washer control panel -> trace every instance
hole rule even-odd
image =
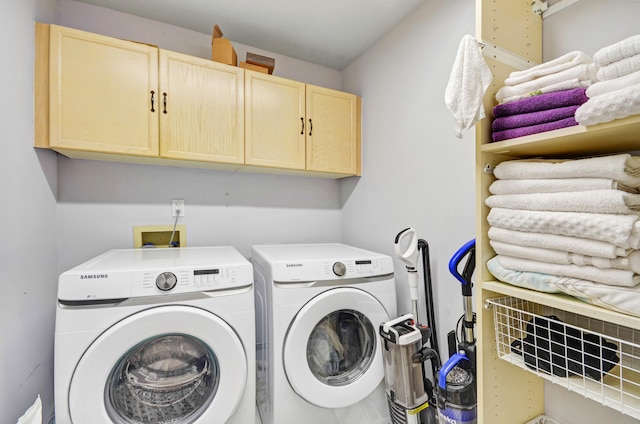
[[[252,283],[251,272],[242,267],[224,266],[226,267],[199,269],[175,269],[162,272],[145,271],[140,273],[132,279],[132,295],[139,296],[162,293],[182,293],[228,289],[246,286]]]
[[[69,301],[91,302],[96,300],[180,294],[210,291],[229,290],[250,287],[253,283],[253,269],[251,263],[234,248],[229,246],[213,247],[138,249],[113,249],[61,274],[59,281],[58,300]]]

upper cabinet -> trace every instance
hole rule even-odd
[[[305,84],[299,82],[245,69],[246,109],[245,115],[246,121],[246,138],[245,143],[246,163],[251,165],[302,170],[306,169],[305,152]]]
[[[59,26],[36,23],[35,113],[35,147],[53,149],[69,157],[275,173],[309,175],[333,178],[360,175],[360,98],[352,94],[331,90],[161,49],[151,45],[113,38]]]
[[[158,155],[158,111],[153,106],[158,88],[158,50],[154,47],[91,34],[63,27],[51,26],[49,58],[49,147],[62,151],[79,150],[154,157]]]
[[[246,164],[269,167],[306,170],[310,172],[343,175],[360,175],[360,98],[352,94],[306,84],[262,73],[246,70],[245,75],[246,101]]]
[[[165,158],[237,164],[244,164],[244,92],[243,69],[215,62],[165,50],[160,50],[160,88],[159,92],[160,134],[160,156]]]
[[[307,170],[325,172],[331,172],[360,175],[360,136],[359,132],[360,98],[352,94],[315,86],[307,85],[306,92],[306,114],[308,127],[306,133],[306,144]]]

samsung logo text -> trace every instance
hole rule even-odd
[[[80,277],[81,280],[88,279],[106,279],[108,278],[108,274],[84,274],[80,275]]]

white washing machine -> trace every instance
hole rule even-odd
[[[389,422],[383,382],[384,374],[381,347],[378,332],[380,323],[396,316],[396,293],[392,258],[388,256],[341,244],[298,244],[294,245],[258,245],[252,247],[256,301],[257,402],[262,424],[306,423],[304,424],[360,423],[375,424]],[[365,405],[358,410],[356,405]]]
[[[60,275],[59,280],[55,338],[55,403],[57,424],[125,424],[152,423],[208,424],[219,423],[247,424],[255,422],[255,346],[253,274],[251,263],[232,247],[204,247],[198,248],[137,249],[111,250]]]

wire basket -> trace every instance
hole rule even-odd
[[[500,358],[581,395],[640,420],[640,344],[640,331],[513,297],[486,299],[485,307],[493,310],[497,353]]]

